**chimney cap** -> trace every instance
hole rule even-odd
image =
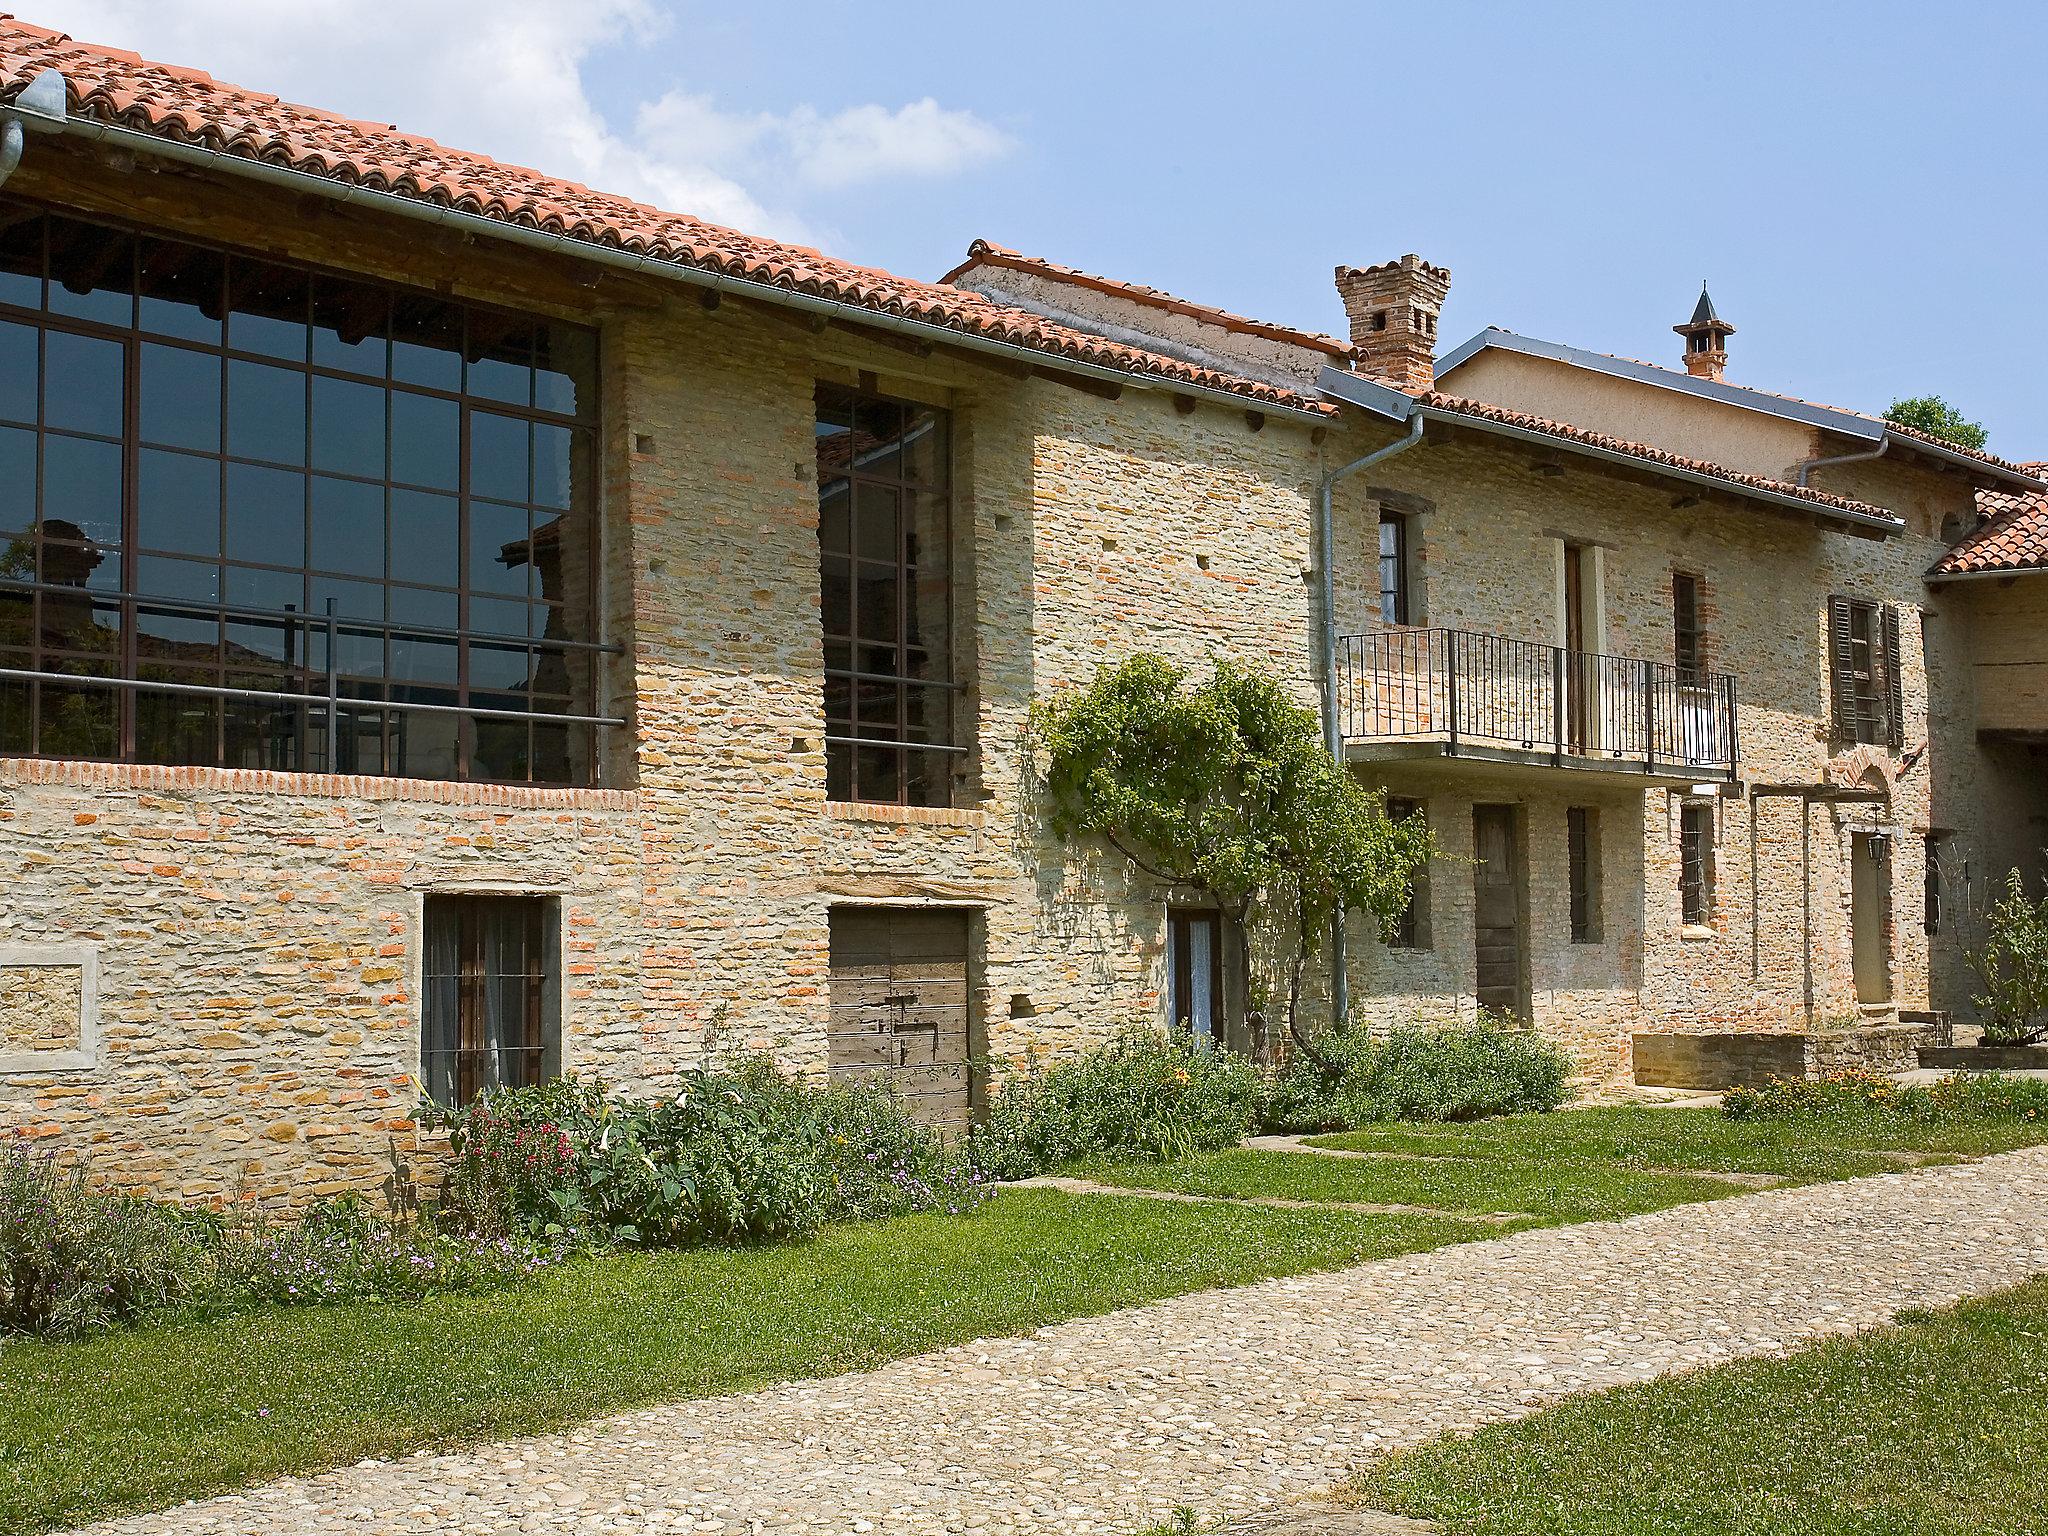
[[[1452,275],[1449,268],[1434,265],[1415,253],[1407,253],[1400,257],[1361,268],[1341,264],[1336,267],[1335,274],[1338,279],[1355,276],[1390,274],[1403,271],[1414,272],[1448,283]]]
[[[1671,327],[1676,333],[1688,336],[1703,332],[1731,335],[1737,330],[1735,326],[1719,318],[1709,294],[1707,282],[1703,280],[1699,299],[1689,322]]]

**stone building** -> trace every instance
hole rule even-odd
[[[981,1091],[975,1062],[1075,1050],[1128,1023],[1179,1021],[1249,1045],[1220,918],[1044,832],[1021,728],[1030,703],[1136,650],[1256,660],[1329,709],[1334,741],[1367,777],[1428,815],[1444,851],[1398,933],[1352,931],[1318,1005],[1380,1020],[1501,1007],[1568,1041],[1592,1076],[1625,1075],[1633,1036],[1857,1016],[1855,856],[1883,837],[1882,891],[1915,891],[1923,839],[1987,824],[1927,810],[1938,775],[1976,773],[1974,714],[1930,757],[1928,696],[1972,675],[1961,651],[1923,654],[1921,577],[1987,494],[2039,487],[2023,470],[1875,428],[1718,420],[1715,401],[1597,410],[1607,375],[1559,363],[1569,398],[1506,342],[1434,358],[1447,272],[1415,259],[1339,272],[1349,339],[1269,324],[979,243],[940,284],[903,280],[0,19],[0,1125],[90,1150],[107,1173],[170,1192],[316,1194],[383,1180],[415,1147],[414,1102],[573,1071],[652,1093],[709,1056],[759,1049],[806,1073],[890,1069],[923,1114],[958,1125]],[[1888,904],[1876,1019],[1930,1006],[1927,945]],[[1826,615],[1845,596],[1858,692],[1832,704]],[[1799,470],[1846,439],[1886,445],[1886,461]]]

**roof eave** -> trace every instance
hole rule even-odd
[[[22,105],[33,85],[0,109],[0,118],[15,118],[29,131],[101,142],[334,200],[385,209],[399,216],[462,229],[483,236],[814,313],[1125,386],[1187,394],[1243,409],[1319,423],[1325,414],[1312,406],[1300,406],[1164,375],[1111,367],[941,324],[625,250],[620,247],[463,211],[432,201],[408,197],[69,113],[57,114]]]
[[[1368,411],[1394,423],[1405,423],[1418,413],[1430,419],[1545,446],[1714,490],[1728,495],[1836,524],[1859,536],[1882,539],[1902,534],[1905,526],[1899,520],[1865,514],[1823,504],[1795,494],[1784,494],[1569,437],[1430,405],[1396,388],[1334,369],[1324,369],[1317,382],[1322,394]]]

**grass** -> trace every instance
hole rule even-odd
[[[1611,1219],[1673,1205],[1751,1192],[1747,1187],[1726,1180],[1645,1172],[1622,1167],[1529,1160],[1468,1161],[1439,1158],[1391,1159],[1337,1159],[1292,1152],[1237,1149],[1175,1163],[1088,1164],[1071,1170],[1080,1176],[1115,1185],[1230,1198],[1280,1198],[1301,1201],[1417,1205],[1465,1213],[1519,1212],[1545,1223]]]
[[[261,1311],[141,1327],[75,1343],[8,1342],[0,1353],[0,1532],[36,1531],[360,1459],[532,1432],[644,1403],[743,1391],[779,1381],[870,1367],[891,1358],[1192,1291],[1329,1268],[1493,1234],[1491,1229],[1444,1218],[1206,1206],[1014,1190],[967,1217],[922,1216],[834,1229],[809,1244],[616,1256],[573,1263],[507,1292],[418,1303]]]
[[[1434,1442],[1368,1467],[1354,1488],[1360,1505],[1439,1522],[1453,1536],[1714,1536],[1737,1532],[1799,1536],[2041,1536],[2048,1528],[2048,1282],[2041,1280],[1943,1314],[1902,1317],[1902,1326],[1818,1346],[1782,1360],[1740,1363],[1573,1399],[1518,1423]]]
[[[1436,1157],[1504,1158],[1640,1169],[1661,1168],[1778,1174],[1800,1182],[1862,1176],[1902,1166],[1898,1153],[1935,1161],[2000,1152],[2048,1139],[2048,1126],[2017,1121],[1925,1123],[1908,1120],[1829,1121],[1807,1120],[1737,1121],[1708,1110],[1604,1107],[1455,1125],[1389,1124],[1355,1132],[1311,1138],[1311,1146],[1340,1150],[1402,1152]]]

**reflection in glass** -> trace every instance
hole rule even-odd
[[[300,363],[307,359],[310,276],[304,270],[237,258],[230,263],[228,345],[231,350],[258,353]]]
[[[456,402],[397,391],[391,395],[391,478],[398,482],[451,492],[457,488],[459,463],[460,409]]]
[[[227,551],[231,557],[255,563],[301,566],[305,563],[307,477],[301,472],[231,462],[227,468]]]
[[[118,444],[51,433],[44,436],[43,457],[42,515],[46,524],[64,522],[76,527],[79,535],[109,548],[121,543],[121,452]]]
[[[116,341],[49,330],[45,335],[43,423],[46,427],[115,437],[121,435],[123,419],[123,346]]]
[[[222,339],[225,260],[216,252],[171,241],[145,240],[140,248],[138,323],[142,331],[219,346]]]
[[[221,446],[221,360],[216,354],[146,343],[140,349],[140,392],[138,432],[144,442],[218,453]]]
[[[319,570],[382,578],[385,573],[384,485],[317,475],[312,477],[310,565]]]
[[[137,539],[142,548],[187,554],[216,556],[220,553],[222,512],[221,467],[218,459],[145,448],[138,458]]]
[[[33,424],[37,417],[38,333],[33,327],[0,320],[0,421]]]
[[[112,326],[126,327],[132,322],[134,241],[126,234],[57,217],[49,223],[49,266],[48,305],[52,312]]]
[[[228,399],[227,452],[236,457],[295,466],[305,463],[306,393],[307,377],[303,372],[233,359],[228,363]]]
[[[317,376],[312,381],[312,460],[313,468],[381,480],[385,473],[385,390],[379,386]]]

